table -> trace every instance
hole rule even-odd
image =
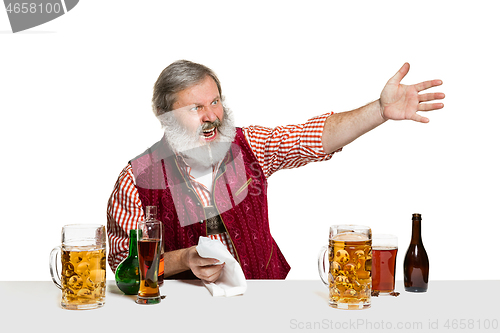
[[[134,296],[123,295],[112,279],[107,284],[106,304],[102,308],[82,311],[63,310],[60,306],[60,290],[50,281],[22,282],[0,282],[0,290],[3,296],[1,316],[3,327],[11,327],[17,332],[36,332],[42,329],[54,328],[58,332],[70,333],[77,332],[180,332],[216,332],[211,323],[217,323],[218,332],[307,332],[312,331],[363,332],[376,331],[415,332],[440,331],[497,332],[500,328],[500,281],[430,281],[428,293],[405,293],[402,282],[397,280],[396,289],[402,293],[397,297],[390,296],[372,297],[372,308],[361,310],[341,310],[328,307],[327,288],[318,280],[305,281],[289,280],[250,280],[245,295],[227,298],[214,298],[199,281],[165,281],[160,292],[167,297],[158,305],[136,305]]]

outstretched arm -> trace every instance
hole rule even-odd
[[[401,68],[386,84],[378,100],[360,108],[351,111],[333,114],[326,120],[323,132],[322,142],[325,152],[329,153],[333,152],[355,140],[355,139],[373,129],[388,120],[413,120],[418,122],[427,123],[429,119],[418,114],[417,111],[430,111],[443,108],[444,103],[422,103],[442,99],[446,96],[442,93],[430,93],[420,94],[420,92],[425,90],[442,84],[442,80],[432,80],[423,82],[413,85],[402,85],[401,82],[409,71],[409,64],[405,63]]]

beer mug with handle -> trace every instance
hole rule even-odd
[[[342,309],[363,309],[371,307],[371,279],[372,247],[371,249],[372,235],[371,230],[368,226],[350,225],[334,225],[330,227],[329,245],[323,247],[319,254],[318,263],[319,274],[324,284],[328,286],[329,290],[329,303],[331,307]]]
[[[67,225],[62,228],[62,240],[61,245],[56,247],[51,251],[50,258],[50,270],[53,281],[62,292],[61,307],[67,309],[76,310],[93,309],[103,306],[105,302],[106,278],[106,234],[104,225],[93,225],[75,224],[73,225]],[[59,258],[60,257],[61,269],[59,274]]]

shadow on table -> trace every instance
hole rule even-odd
[[[127,295],[122,292],[114,283],[109,283],[107,286],[107,292],[110,293],[122,296],[131,300],[135,302],[137,298],[137,295]],[[202,280],[176,280],[179,282],[190,285],[195,286],[204,287],[201,281]],[[164,297],[166,296],[162,295],[162,299],[166,298]],[[160,287],[160,291],[161,293],[161,289]]]
[[[203,287],[203,284],[201,280],[197,279],[194,279],[190,280],[176,280],[179,282],[187,284],[194,286],[198,286]]]
[[[324,292],[318,290],[314,291],[314,294],[322,299],[327,304],[329,304],[328,289],[327,290],[326,287]]]
[[[107,292],[122,296],[131,300],[135,302],[136,298],[137,300],[137,295],[127,295],[122,292],[115,284],[109,284],[107,287]]]

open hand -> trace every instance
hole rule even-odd
[[[400,83],[409,71],[410,67],[409,63],[405,63],[397,73],[388,81],[381,94],[380,103],[382,117],[387,120],[403,120],[407,119],[425,123],[429,122],[428,118],[420,116],[416,111],[430,111],[440,109],[444,107],[444,103],[421,103],[442,99],[445,97],[444,93],[432,93],[418,94],[422,91],[442,84],[442,80],[432,80],[423,82],[413,85],[403,85]]]

